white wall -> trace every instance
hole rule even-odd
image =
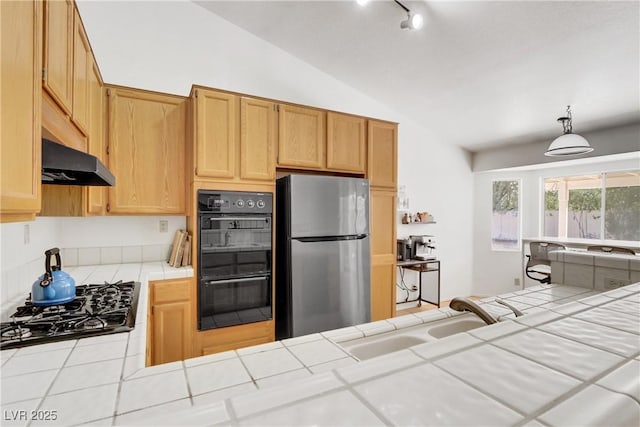
[[[520,289],[514,285],[514,279],[522,277],[521,251],[491,251],[492,182],[497,179],[520,179],[522,183],[521,191],[522,209],[522,236],[526,238],[535,238],[539,236],[541,219],[541,182],[543,178],[558,176],[635,169],[640,168],[640,155],[636,155],[633,159],[610,161],[603,161],[595,163],[574,165],[566,164],[561,167],[548,167],[525,171],[519,170],[474,173],[473,220],[473,269],[472,292],[477,295],[491,295]]]
[[[405,185],[413,207],[433,212],[439,223],[424,231],[398,229],[398,234],[437,234],[439,255],[443,264],[442,289],[444,298],[470,294],[471,274],[472,177],[469,154],[456,147],[451,147],[420,126],[375,100],[196,5],[190,2],[107,2],[79,1],[79,8],[105,82],[183,95],[188,95],[191,83],[399,122],[399,182]]]

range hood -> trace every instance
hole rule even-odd
[[[115,178],[99,159],[92,155],[70,148],[44,138],[42,140],[42,184],[49,184],[89,186],[113,186],[115,183]]]

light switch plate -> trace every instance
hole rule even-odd
[[[160,220],[159,225],[159,230],[161,233],[165,233],[168,232],[168,220]]]

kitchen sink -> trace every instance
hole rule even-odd
[[[429,342],[434,342],[441,338],[467,331],[484,326],[486,326],[485,322],[474,315],[468,314],[427,324],[423,324],[394,331],[339,343],[342,348],[350,354],[360,360],[364,360],[401,350]]]
[[[464,318],[450,320],[440,325],[435,325],[427,329],[428,334],[435,338],[443,338],[455,334],[468,331],[479,327],[486,326],[485,322],[475,316],[471,317],[463,316]]]

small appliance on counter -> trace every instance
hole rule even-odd
[[[402,239],[397,239],[397,260],[401,261],[412,260],[412,243],[410,238],[406,238]]]
[[[428,260],[433,260],[437,259],[436,254],[435,237],[431,235],[410,235],[411,245],[411,254],[412,258],[411,259],[427,261]]]

